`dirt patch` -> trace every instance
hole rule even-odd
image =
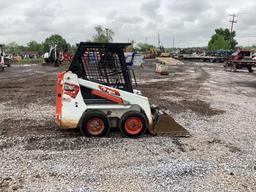
[[[206,116],[212,116],[221,114],[225,113],[225,111],[218,109],[212,108],[209,103],[206,102],[198,99],[196,100],[185,100],[177,101],[173,102],[168,99],[160,99],[154,98],[156,99],[150,99],[151,101],[151,103],[157,103],[158,106],[163,109],[169,110],[174,113],[178,113],[185,112],[189,110],[199,115]]]
[[[172,143],[176,145],[178,149],[182,152],[186,152],[185,146],[186,145],[182,143],[179,139],[175,138],[172,140]]]
[[[54,95],[54,91],[55,81],[53,78],[49,78],[48,76],[36,76],[32,78],[28,78],[27,80],[23,81],[8,82],[8,86],[4,86],[6,82],[1,82],[0,85],[1,96],[0,97],[1,101],[7,102],[10,101],[14,105],[23,105],[26,103],[30,103],[37,102],[38,99],[44,99],[45,104],[46,103],[52,103],[52,96]]]
[[[235,82],[240,86],[245,87],[247,87],[256,88],[256,82],[240,81]]]
[[[57,69],[56,68],[48,67],[43,68],[42,66],[28,66],[24,67],[18,66],[20,67],[13,67],[2,73],[0,79],[1,79],[0,84],[0,98],[1,102],[11,102],[12,105],[16,105],[23,106],[29,103],[34,103],[39,100],[43,100],[44,104],[49,103],[53,104],[53,97],[55,92],[56,75],[58,70],[62,70],[65,66],[63,66]],[[8,78],[5,77],[8,76]]]
[[[202,83],[203,82],[204,82],[210,77],[208,73],[201,67],[197,67],[199,68],[196,68],[195,72],[199,72],[200,74],[200,76],[195,79]]]
[[[216,138],[213,139],[208,141],[207,140],[207,144],[210,146],[215,145],[222,145],[228,149],[229,151],[229,152],[233,153],[237,153],[242,151],[242,149],[238,146],[234,144],[230,143],[227,143],[220,139]]]
[[[20,120],[12,118],[7,118],[9,119],[4,119],[0,124],[0,135],[9,136],[17,136],[32,135],[30,134],[38,135],[46,133],[44,132],[50,132],[48,133],[55,131],[57,128],[54,122],[55,121],[49,121],[39,122],[35,120],[31,119],[20,119]]]
[[[22,178],[15,179],[8,177],[6,178],[0,178],[0,191],[17,191],[18,189],[22,189],[23,187],[22,185],[24,181]]]
[[[218,115],[224,113],[225,111],[218,109],[211,108],[209,103],[206,102],[198,99],[197,100],[193,100],[191,101],[187,100],[183,100],[179,102],[185,109],[189,109],[196,113],[201,115],[208,116]]]
[[[215,138],[213,139],[209,141],[208,142],[207,140],[208,144],[212,145],[215,144],[223,144],[224,142],[222,140]]]
[[[243,151],[241,149],[241,148],[233,144],[230,144],[226,147],[228,147],[230,152],[235,153]]]

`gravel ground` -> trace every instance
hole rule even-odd
[[[143,68],[136,69],[138,84],[138,89],[154,103],[168,110],[177,121],[188,129],[193,136],[189,138],[174,138],[159,136],[153,137],[149,135],[138,139],[131,139],[121,138],[118,133],[112,133],[109,138],[94,139],[81,137],[78,131],[74,130],[68,131],[59,130],[54,123],[54,98],[55,80],[57,72],[67,67],[53,68],[49,66],[26,65],[21,67],[13,66],[0,74],[0,172],[0,191],[70,191],[74,192],[91,191],[229,191],[256,191],[256,74],[245,71],[241,71],[234,73],[224,71],[221,64],[205,63],[188,63],[168,67],[171,73],[167,76],[160,76],[154,73],[154,65],[149,61]]]

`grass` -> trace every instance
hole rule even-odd
[[[44,62],[44,59],[42,58],[30,59],[26,58],[28,59],[23,59],[19,61],[13,62],[13,64],[40,64]]]
[[[12,64],[41,64],[45,62],[43,58],[39,58],[35,59],[23,59],[19,61],[12,62]],[[65,61],[61,63],[65,65],[71,63],[69,62]]]

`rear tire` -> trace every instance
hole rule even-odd
[[[54,66],[57,67],[60,65],[60,62],[61,61],[57,60],[54,62]]]
[[[121,134],[126,137],[135,138],[142,136],[147,130],[147,120],[144,114],[141,113],[136,111],[132,111],[125,113],[120,120],[120,124],[119,125]]]
[[[247,68],[250,73],[254,72],[253,71],[252,66],[250,66],[248,67]]]
[[[103,137],[108,135],[110,131],[110,127],[109,118],[103,112],[94,110],[96,111],[89,111],[84,113],[83,118],[80,127],[80,131],[84,136],[91,137]]]
[[[4,62],[7,67],[10,67],[11,65],[11,60],[9,59],[5,59]]]
[[[227,71],[228,67],[228,63],[226,63],[222,66],[224,66],[224,70]]]
[[[232,64],[234,65],[231,65],[231,70],[232,72],[236,72],[237,70],[237,69],[236,65]]]

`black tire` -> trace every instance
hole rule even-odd
[[[253,71],[252,66],[248,66],[247,68],[250,73],[254,72]]]
[[[60,65],[59,59],[58,61],[57,59],[54,63],[54,66],[57,67]]]
[[[228,65],[228,63],[225,63],[223,66],[225,71],[227,71]]]
[[[9,67],[11,66],[11,60],[9,59],[5,59],[4,61],[6,66]]]
[[[237,68],[235,64],[232,64],[231,66],[231,70],[232,72],[236,72],[237,70]]]
[[[48,58],[45,58],[44,60],[46,64],[47,62],[47,64],[51,62],[52,61]]]
[[[130,111],[126,113],[125,113],[120,120],[119,126],[122,136],[132,138],[136,138],[141,136],[144,135],[147,130],[147,120],[144,114],[141,113],[136,111]],[[128,127],[126,126],[129,122],[126,121],[133,119],[132,118],[136,120],[136,121],[140,121],[139,127],[142,127],[140,128],[139,128],[135,131],[132,134],[132,131],[128,131],[130,130],[126,128]],[[129,127],[130,129],[132,128],[130,127]]]
[[[110,131],[110,125],[109,118],[103,112],[94,110],[95,111],[91,111],[85,112],[82,118],[80,125],[80,131],[82,134],[83,135],[89,137],[103,137],[108,135]],[[92,123],[97,123],[97,126],[101,126],[97,132],[97,128],[93,127],[93,124],[89,124]],[[93,133],[94,129],[96,131]]]

